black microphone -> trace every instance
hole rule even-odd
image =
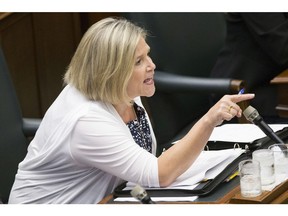
[[[264,121],[262,117],[261,117],[256,109],[251,106],[248,106],[243,112],[244,115],[246,119],[256,125],[271,139],[277,143],[284,143],[274,132]]]
[[[141,202],[143,204],[155,204],[155,202],[151,200],[150,196],[147,193],[144,188],[143,189],[140,185],[136,185],[131,191],[130,194],[135,198]]]

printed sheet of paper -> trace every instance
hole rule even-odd
[[[209,139],[209,141],[224,141],[229,142],[248,143],[253,142],[254,140],[265,137],[266,136],[264,132],[257,126],[253,124],[225,124],[223,125],[215,128],[211,135]],[[274,132],[275,132],[284,128],[288,126],[287,124],[269,124],[269,125]]]

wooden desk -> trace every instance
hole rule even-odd
[[[278,104],[276,107],[277,112],[280,117],[288,117],[288,69],[287,69],[273,79],[272,79],[270,83],[276,85],[277,85],[278,93]]]
[[[214,201],[206,201],[202,199],[198,199],[194,202],[158,202],[158,204],[288,204],[288,180],[279,185],[272,191],[271,192],[267,191],[263,192],[260,196],[253,198],[245,198],[241,196],[240,191],[239,180],[238,178],[237,182],[233,182],[237,184],[237,186],[228,191],[225,195],[221,197]],[[106,197],[98,204],[126,204],[130,202],[114,202],[113,199],[113,195],[110,195]],[[219,190],[223,190],[225,188],[223,188]]]
[[[283,204],[288,203],[288,180],[279,185],[271,191],[264,191],[260,196],[253,198],[245,198],[241,196],[240,191],[240,186],[238,186],[235,190],[235,192],[232,197],[227,197],[227,203],[238,204]]]

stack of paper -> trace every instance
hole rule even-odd
[[[215,178],[218,174],[224,170],[227,165],[228,165],[235,159],[242,154],[245,150],[239,148],[234,149],[215,150],[211,151],[202,151],[199,156],[188,170],[178,177],[174,183],[168,187],[169,189],[174,188],[191,189],[191,185],[193,188],[196,184],[205,179],[211,179]],[[125,190],[131,190],[136,184],[129,181]],[[166,187],[161,189],[167,189]]]
[[[264,132],[257,126],[253,124],[225,124],[223,125],[215,128],[209,139],[209,141],[222,141],[231,142],[246,143],[250,143],[257,139],[262,138],[266,136]],[[288,126],[287,124],[269,124],[269,125],[274,132],[278,131],[283,129],[283,128]]]

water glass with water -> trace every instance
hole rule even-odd
[[[273,184],[274,184],[275,180],[274,169],[274,157],[273,152],[269,149],[258,149],[260,150],[255,150],[252,154],[252,158],[260,163],[260,167],[261,181],[262,186],[269,186]]]
[[[275,177],[276,181],[280,183],[288,179],[288,145],[282,144],[276,144],[269,146],[269,148],[273,153],[274,157],[274,163]]]
[[[244,197],[256,197],[262,194],[261,184],[260,171],[260,163],[257,161],[250,159],[240,161],[239,166],[240,183],[241,195]]]

